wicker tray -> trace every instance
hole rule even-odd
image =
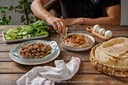
[[[128,66],[127,68],[119,67],[112,66],[105,64],[104,64],[98,60],[97,60],[95,56],[95,52],[96,48],[100,46],[102,44],[97,44],[99,45],[94,46],[91,51],[90,54],[90,60],[94,68],[99,71],[103,73],[111,76],[122,77],[128,77]]]

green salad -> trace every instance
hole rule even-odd
[[[10,40],[23,39],[34,37],[45,35],[49,34],[48,33],[47,30],[48,26],[46,25],[44,20],[40,20],[36,22],[29,25],[27,28],[23,27],[17,27],[13,29],[4,30],[4,37],[6,40]]]

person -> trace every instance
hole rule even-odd
[[[59,18],[54,16],[45,9],[44,6],[46,3],[50,1],[51,0],[34,0],[31,5],[31,8],[35,15],[41,19],[45,19],[49,24],[53,26],[55,30],[56,30],[63,35],[65,35],[66,30],[66,26],[69,25],[87,24],[92,24],[109,25],[120,25],[121,6],[121,4],[120,0],[59,0],[60,3],[61,9],[62,14],[63,18]],[[59,1],[58,0],[54,0],[57,1]]]

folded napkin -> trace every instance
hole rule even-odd
[[[40,67],[36,67],[31,70],[24,75],[19,79],[16,81],[17,85],[54,85],[55,82],[59,82],[63,80],[67,80],[73,77],[78,70],[80,65],[80,59],[76,57],[72,57],[72,58],[66,65],[65,62],[62,60],[56,60],[55,62],[55,66],[57,67],[46,66]]]

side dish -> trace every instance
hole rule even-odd
[[[28,40],[30,41],[26,41],[19,44],[12,48],[9,54],[11,59],[18,63],[26,65],[36,65],[46,63],[51,61],[56,58],[57,58],[60,53],[60,50],[56,42],[54,41],[38,40]]]
[[[71,34],[73,35],[68,35],[68,37],[63,39],[62,40],[62,44],[66,46],[80,48],[82,48],[90,46],[94,43],[93,42],[88,36],[85,36],[81,34]]]
[[[9,42],[13,42],[26,40],[31,39],[35,37],[35,38],[42,37],[44,36],[45,38],[48,34],[47,30],[48,26],[46,25],[44,20],[41,20],[36,22],[32,24],[31,24],[27,27],[22,27],[20,26],[18,27],[5,30],[2,32],[4,41]]]

